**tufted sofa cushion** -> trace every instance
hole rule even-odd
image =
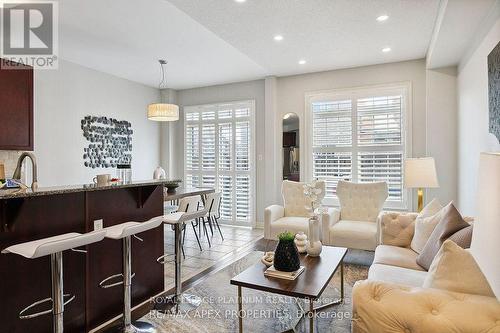
[[[310,206],[310,201],[304,194],[304,189],[303,187],[305,183],[301,182],[286,181],[285,179],[282,184],[282,193],[284,204],[285,216],[290,217],[309,217],[309,213],[306,206]],[[325,192],[325,181],[317,181],[317,188],[322,189],[322,193],[320,199],[324,198]]]
[[[383,207],[384,203],[388,196],[388,188],[386,182],[366,183],[354,183],[340,180],[338,183],[337,188],[337,196],[338,196],[341,208],[341,220],[351,220],[376,222],[379,214]]]
[[[387,245],[379,245],[376,249],[373,263],[389,265],[401,267],[421,271],[426,271],[416,263],[416,259],[419,254],[409,248]]]
[[[427,276],[427,271],[420,270],[416,270],[408,268],[376,263],[371,265],[368,275],[368,279],[383,282],[392,283],[410,286],[418,287],[422,286]]]
[[[366,280],[357,282],[353,289],[353,310],[352,333],[373,333],[394,332],[417,333],[473,333],[477,332],[500,333],[500,303],[493,297],[457,293],[434,289],[426,289],[418,287],[410,287],[374,281]]]
[[[383,212],[380,216],[382,244],[409,248],[414,234],[415,226],[415,221],[418,214],[414,213],[387,212]]]

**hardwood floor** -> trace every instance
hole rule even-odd
[[[203,250],[201,252],[191,225],[187,225],[186,238],[184,244],[184,250],[185,258],[182,264],[182,277],[184,289],[188,288],[205,275],[218,267],[225,267],[223,263],[228,264],[237,259],[241,253],[246,254],[257,249],[262,248],[260,241],[263,237],[263,230],[249,228],[221,225],[221,230],[225,240],[222,240],[218,231],[214,231],[214,235],[212,235],[208,229],[211,244],[210,248],[205,234],[199,235],[201,245]],[[165,247],[166,253],[171,253],[168,259],[169,263],[165,266],[165,290],[173,290],[174,284],[173,246],[173,232],[165,228]]]

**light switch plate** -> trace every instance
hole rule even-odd
[[[103,219],[98,219],[100,220],[95,220],[94,223],[94,231],[98,231],[103,229]]]

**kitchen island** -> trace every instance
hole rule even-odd
[[[0,249],[19,243],[71,232],[85,233],[93,231],[95,225],[102,223],[106,227],[129,221],[146,221],[153,217],[163,215],[164,195],[164,180],[121,183],[103,186],[86,185],[28,189],[0,190]],[[122,314],[122,286],[104,289],[98,285],[105,278],[122,272],[122,243],[106,239],[98,243],[71,251],[64,252],[64,293],[77,296],[65,309],[64,324],[66,332],[86,332]],[[0,254],[0,317],[2,321],[2,332],[51,332],[51,315],[24,320],[19,319],[18,314],[22,309],[39,300],[49,297],[51,292],[50,269],[50,258],[26,259],[17,255]],[[135,275],[132,281],[132,307],[146,301],[164,290],[164,268],[155,260],[165,252],[163,228],[159,227],[141,234],[132,240],[132,271]],[[187,190],[183,197],[192,193]]]

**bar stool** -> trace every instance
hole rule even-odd
[[[19,244],[11,246],[3,250],[2,253],[11,253],[19,255],[29,259],[33,259],[50,255],[51,257],[51,265],[52,297],[36,302],[22,310],[19,314],[19,319],[30,319],[47,314],[52,313],[53,317],[53,332],[58,333],[63,333],[63,315],[65,306],[75,299],[75,296],[65,295],[63,288],[63,259],[62,255],[64,251],[101,241],[105,235],[105,231],[98,231],[83,234],[77,233],[69,233]],[[52,309],[32,314],[26,314],[29,310],[37,306],[47,302],[52,302]],[[68,297],[69,299],[65,301],[63,297]]]
[[[222,241],[224,238],[219,225],[218,220],[220,216],[220,208],[222,192],[216,192],[212,193],[206,195],[205,201],[205,205],[208,207],[208,211],[206,215],[202,219],[202,224],[208,223],[211,231],[213,237],[213,228],[217,227],[220,234]],[[212,229],[212,222],[215,225]],[[206,232],[206,227],[204,227],[204,228]]]
[[[208,211],[208,207],[203,207],[205,208],[190,213],[180,212],[165,215],[163,223],[174,227],[175,251],[175,294],[169,296],[157,298],[155,302],[155,310],[163,312],[170,312],[171,309],[175,307],[177,313],[180,312],[188,312],[195,309],[201,305],[201,298],[197,296],[188,294],[182,294],[181,258],[182,240],[181,234],[186,221],[194,220],[203,217]],[[165,259],[169,254],[166,253],[157,259],[157,262],[163,265],[167,262]]]
[[[191,196],[183,198],[179,201],[179,207],[177,212],[182,212],[190,214],[195,213],[199,210],[200,204],[200,200],[199,196]],[[190,221],[198,244],[200,251],[203,251],[199,237],[199,235],[196,230],[196,227],[201,226],[199,219],[197,218]],[[186,232],[186,226],[184,223],[183,227],[183,231],[182,250],[184,254],[184,244]],[[209,237],[207,235],[207,240],[209,244],[209,248],[211,246]],[[190,220],[184,220],[186,222]]]
[[[156,332],[156,329],[149,323],[137,321],[132,324],[131,319],[131,280],[134,275],[131,271],[131,237],[133,236],[139,239],[136,235],[143,232],[153,229],[161,225],[163,221],[163,216],[159,216],[142,223],[138,222],[128,222],[104,228],[106,238],[117,240],[121,239],[123,243],[122,255],[123,261],[123,273],[111,276],[101,281],[99,285],[103,289],[123,285],[123,326],[118,331],[129,333],[130,332]],[[107,284],[108,282],[119,277],[123,277],[122,281]]]

